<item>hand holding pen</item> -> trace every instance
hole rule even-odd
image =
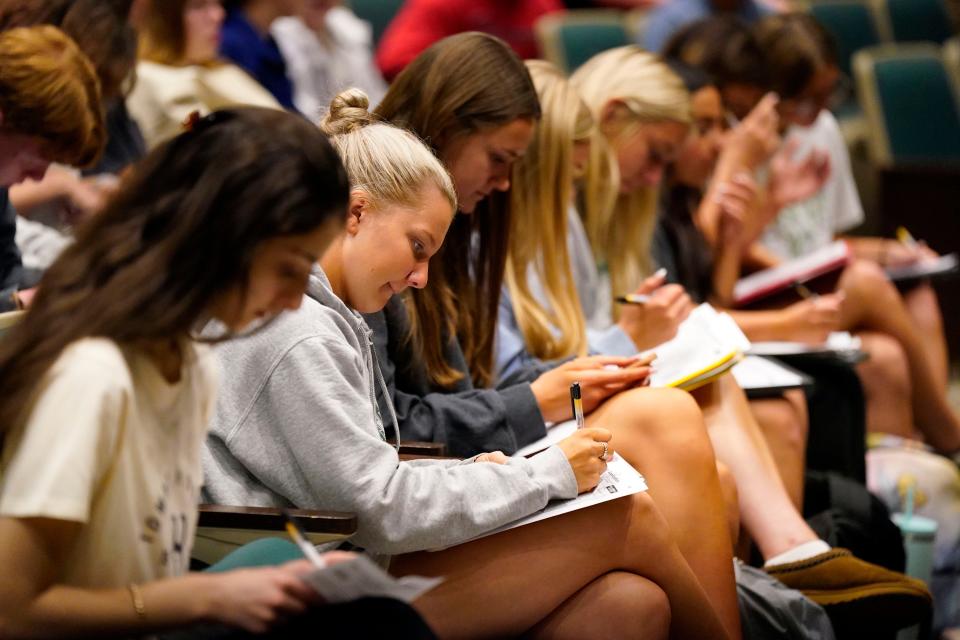
[[[530,385],[545,422],[562,422],[571,418],[570,385],[575,382],[581,382],[581,396],[584,412],[588,414],[606,399],[623,390],[643,385],[651,373],[649,363],[638,357],[588,356],[574,359],[544,373]]]
[[[618,325],[630,338],[640,352],[667,341],[674,337],[681,322],[685,320],[694,307],[691,298],[679,284],[665,284],[666,271],[662,269],[648,279],[632,294],[621,296],[616,300],[621,304]]]

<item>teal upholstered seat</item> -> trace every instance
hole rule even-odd
[[[952,25],[949,14],[943,0],[884,0],[895,40],[900,42],[921,41],[928,41],[940,43],[953,35]]]
[[[404,0],[349,0],[348,3],[353,12],[360,18],[370,23],[373,29],[373,39],[375,48],[386,29],[402,5]]]
[[[877,146],[876,156],[879,161],[890,163],[960,161],[960,112],[956,80],[947,70],[940,48],[934,45],[916,44],[903,46],[891,46],[861,51],[855,58],[854,67],[863,102]]]
[[[599,10],[582,10],[547,15],[539,20],[536,26],[536,31],[541,50],[546,58],[568,73],[573,71],[596,54],[609,49],[626,45],[632,42],[625,19],[619,12]]]

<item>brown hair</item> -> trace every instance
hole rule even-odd
[[[186,54],[186,31],[184,21],[185,10],[188,0],[151,0],[145,10],[141,27],[140,55],[142,59],[161,64],[173,66],[182,65]]]
[[[0,33],[0,110],[3,130],[40,139],[44,142],[43,154],[49,160],[78,167],[86,167],[96,162],[105,146],[106,134],[99,85],[93,66],[72,40],[57,28],[50,26],[14,28]]]
[[[0,31],[13,28],[48,24],[58,27],[74,40],[95,66],[101,86],[101,93],[105,102],[121,96],[125,85],[130,78],[135,67],[137,54],[137,34],[128,21],[130,1],[82,0],[8,0],[0,10]]]
[[[423,356],[431,382],[448,388],[463,376],[444,359],[445,340],[459,339],[476,385],[487,386],[493,381],[493,352],[499,301],[508,247],[510,220],[507,194],[496,193],[482,201],[472,216],[457,215],[439,252],[431,259],[429,287],[411,292],[408,306],[411,316],[412,338]],[[502,40],[482,33],[470,32],[448,37],[427,49],[399,74],[375,113],[393,124],[410,129],[429,144],[442,159],[442,149],[456,139],[483,130],[502,126],[521,118],[539,119],[540,109],[535,88],[523,62]]]
[[[329,222],[343,224],[349,192],[347,174],[324,134],[300,116],[268,109],[247,108],[215,112],[194,124],[191,130],[161,145],[136,166],[104,211],[79,228],[74,242],[45,273],[28,315],[0,343],[0,438],[28,409],[45,373],[69,344],[87,337],[104,337],[121,344],[189,337],[217,295],[245,284],[256,248],[268,238],[308,233]]]
[[[754,25],[753,32],[766,60],[770,82],[770,89],[778,93],[782,99],[789,99],[800,95],[821,68],[838,65],[836,47],[831,35],[815,18],[805,13],[792,13],[765,17]]]

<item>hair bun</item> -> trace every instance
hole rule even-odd
[[[328,135],[332,136],[350,133],[378,121],[376,117],[369,110],[369,98],[361,89],[352,88],[344,91],[337,95],[331,102],[329,110],[321,125],[322,130]]]

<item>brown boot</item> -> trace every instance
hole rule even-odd
[[[801,592],[815,602],[824,607],[835,626],[839,638],[842,630],[863,629],[877,629],[894,630],[925,622],[929,619],[932,609],[932,595],[923,582],[856,558],[847,549],[835,548],[829,551],[801,561],[772,566],[764,570],[786,585]]]

